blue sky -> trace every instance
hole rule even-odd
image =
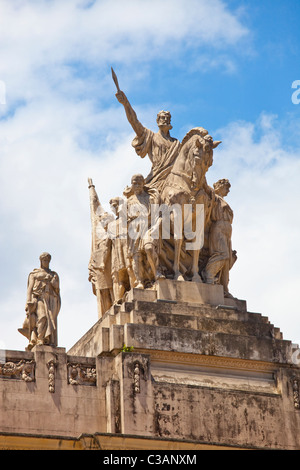
[[[228,177],[233,185],[228,200],[234,212],[233,243],[238,252],[238,260],[231,273],[230,289],[235,296],[247,300],[249,310],[261,312],[283,331],[284,338],[300,344],[298,296],[300,255],[298,247],[300,236],[299,206],[300,198],[300,106],[292,103],[292,83],[300,78],[300,2],[296,0],[210,0],[97,0],[93,2],[85,0],[3,0],[0,4],[0,80],[5,86],[5,104],[0,104],[0,277],[0,348],[25,349],[26,341],[16,330],[23,323],[28,273],[38,265],[39,253],[49,251],[52,255],[52,268],[58,272],[61,280],[62,308],[59,318],[59,344],[68,349],[97,321],[96,301],[87,278],[91,236],[87,178],[92,176],[102,203],[106,204],[111,197],[120,195],[134,173],[140,172],[146,175],[150,169],[150,162],[137,157],[131,146],[133,135],[122,108],[114,96],[116,92],[109,67],[114,66],[120,83],[144,125],[155,130],[157,112],[166,108],[172,113],[173,135],[181,140],[191,127],[203,126],[217,139],[223,142],[215,152],[214,163],[207,176],[210,185],[219,178]]]
[[[151,71],[144,81],[135,84],[136,89],[130,90],[131,99],[141,106],[150,102],[160,102],[174,106],[174,131],[179,131],[190,122],[196,123],[203,122],[211,129],[222,127],[229,122],[237,120],[254,121],[262,111],[283,117],[290,113],[299,117],[299,111],[291,102],[291,84],[300,73],[300,30],[299,26],[300,10],[300,3],[295,0],[282,1],[278,0],[253,0],[249,1],[230,1],[225,3],[230,11],[237,12],[242,26],[247,30],[237,43],[229,45],[213,44],[198,47],[184,46],[178,53],[172,50],[173,59],[152,61]],[[141,66],[132,62],[130,66],[133,76]],[[198,58],[205,56],[204,67]],[[205,61],[217,62],[211,66]],[[126,70],[128,74],[128,64]]]

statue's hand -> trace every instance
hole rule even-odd
[[[28,301],[25,306],[26,316],[28,316],[35,311],[36,307],[36,302],[34,301]]]
[[[127,103],[127,98],[124,92],[122,91],[120,91],[115,94],[117,95],[115,95],[118,100],[121,104],[125,105],[126,101]]]

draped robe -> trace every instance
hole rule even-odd
[[[171,170],[175,160],[178,156],[181,145],[177,139],[171,137],[167,138],[146,128],[144,130],[141,136],[136,136],[133,141],[132,145],[139,156],[143,159],[147,154],[152,164],[152,168],[145,180],[145,183],[148,187],[157,189],[160,192],[163,183]]]

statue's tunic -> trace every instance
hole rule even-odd
[[[181,144],[177,139],[171,137],[167,138],[163,137],[160,133],[155,133],[149,129],[145,128],[143,133],[140,137],[136,136],[132,143],[132,145],[139,156],[143,158],[148,154],[150,160],[152,164],[152,168],[151,171],[145,180],[146,185],[151,188],[155,188],[159,191],[161,191],[161,187],[165,179],[170,172],[176,158],[179,152]]]
[[[108,289],[112,287],[111,266],[111,247],[112,241],[107,237],[98,242],[96,250],[92,252],[89,264],[89,270],[91,275],[94,280],[96,285],[99,290]],[[100,265],[104,266],[103,270],[99,269]]]
[[[128,263],[128,257],[127,234],[127,222],[125,227],[124,222],[121,218],[115,220],[109,224],[108,229],[108,233],[112,240],[112,259],[111,272],[114,274],[127,269]]]

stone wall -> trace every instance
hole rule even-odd
[[[0,434],[7,436],[36,436],[40,438],[48,436],[52,443],[61,435],[65,444],[85,448],[80,436],[88,435],[89,446],[105,441],[107,446],[138,445],[147,448],[157,442],[169,449],[185,448],[184,444],[214,448],[300,449],[300,368],[292,362],[293,345],[282,338],[282,333],[260,314],[248,312],[245,303],[240,301],[215,305],[209,304],[154,298],[155,293],[151,290],[131,293],[122,305],[112,307],[67,353],[63,347],[35,346],[31,352],[7,351],[4,363],[0,365]]]
[[[105,420],[103,404],[99,399],[97,388],[96,362],[94,358],[84,358],[67,355],[64,348],[52,348],[48,346],[40,346],[35,348],[34,352],[4,351],[6,355],[5,363],[0,366],[0,431],[8,433],[20,433],[46,435],[77,436],[84,432],[95,432],[105,428]],[[9,368],[18,368],[23,361],[31,367],[30,380],[16,373],[9,375]],[[85,377],[90,369],[92,377]]]

